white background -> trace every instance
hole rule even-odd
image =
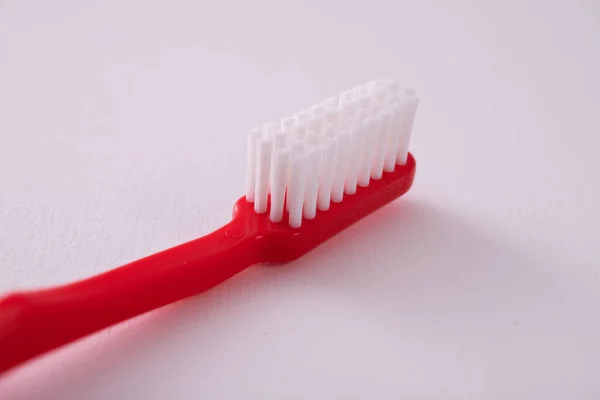
[[[600,4],[596,1],[334,1],[51,1],[0,0],[0,292],[58,284],[88,276],[208,233],[227,221],[234,201],[244,193],[246,131],[374,77],[398,76],[415,87],[422,98],[411,146],[419,167],[412,192],[296,262],[281,268],[254,267],[210,292],[108,330],[0,377],[0,399],[578,399],[600,399],[600,138]]]

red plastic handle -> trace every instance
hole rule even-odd
[[[300,229],[291,228],[285,223],[271,223],[267,214],[255,214],[251,205],[242,198],[235,203],[232,222],[209,235],[142,259],[86,280],[56,288],[29,292],[14,293],[0,300],[0,373],[45,352],[117,323],[211,288],[252,265],[263,262],[286,262],[298,258],[346,228],[407,192],[412,185],[416,166],[414,158],[409,154],[406,164],[384,173],[381,179],[371,181],[368,187],[359,187],[354,195],[348,196],[340,203],[332,203],[328,211],[318,211],[315,219],[304,221]]]
[[[14,293],[0,300],[0,373],[37,355],[109,326],[208,289],[217,285],[251,265],[260,262],[260,242],[245,233],[242,219],[235,219],[229,224],[209,235],[126,265],[86,280],[48,290]]]

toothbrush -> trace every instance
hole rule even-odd
[[[246,195],[235,202],[232,221],[211,234],[81,281],[53,288],[10,293],[0,299],[0,373],[44,353],[112,325],[212,288],[256,263],[284,263],[298,258],[344,229],[407,192],[413,183],[416,162],[407,149],[419,100],[414,90],[402,88],[398,80],[377,80],[351,89],[295,114],[251,131],[248,136],[247,178]]]

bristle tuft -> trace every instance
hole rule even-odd
[[[256,178],[257,148],[259,140],[263,132],[259,129],[254,129],[249,132],[247,142],[247,164],[246,187],[246,200],[249,202],[254,202],[256,182]]]
[[[290,149],[286,148],[276,150],[273,156],[271,170],[271,185],[270,208],[270,220],[273,222],[282,222],[284,206],[290,155]]]
[[[254,210],[258,213],[265,213],[267,209],[267,204],[269,191],[271,159],[273,147],[273,139],[263,137],[259,142],[258,147],[256,169],[256,182],[254,204]]]
[[[269,212],[269,219],[275,223],[283,222],[288,211],[287,222],[291,227],[300,228],[303,219],[312,219],[329,209],[331,202],[341,203],[345,196],[355,195],[358,186],[368,186],[371,180],[381,179],[385,173],[394,171],[395,167],[407,163],[408,148],[419,100],[414,90],[404,86],[396,79],[379,79],[355,87],[298,112],[277,122],[268,122],[260,129],[254,129],[248,133],[247,148],[246,200],[254,203],[254,210],[258,213]]]

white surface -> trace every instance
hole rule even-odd
[[[0,399],[9,399],[353,399],[596,399],[600,397],[600,296],[599,79],[600,6],[597,1],[423,2],[381,1],[233,2],[46,2],[0,1],[0,259],[2,291],[61,283],[93,274],[211,231],[227,220],[234,200],[244,194],[246,130],[357,83],[381,76],[401,76],[417,88],[421,101],[411,144],[418,161],[418,177],[410,194],[286,268],[254,268],[209,293],[111,329],[0,378]]]

